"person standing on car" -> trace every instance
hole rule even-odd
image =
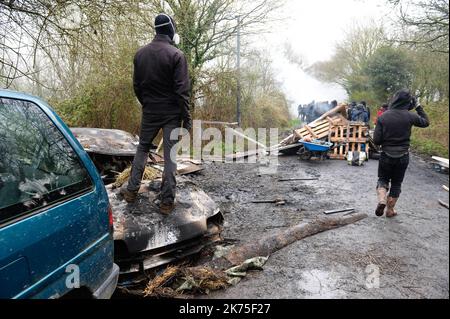
[[[161,129],[163,130],[164,153],[164,168],[160,199],[161,200],[160,209],[162,214],[168,215],[174,210],[176,193],[176,174],[177,168],[176,159],[171,158],[171,151],[179,139],[170,139],[173,131],[182,127],[191,130],[192,122],[189,110],[190,92],[190,81],[187,61],[183,53],[175,47],[180,41],[173,18],[165,14],[159,14],[155,19],[156,36],[152,42],[138,51],[134,59],[134,90],[137,97],[142,106],[142,119],[140,141],[132,167],[131,174],[127,188],[123,192],[125,200],[129,203],[135,202],[140,188],[142,179],[148,159],[151,145]]]
[[[417,104],[417,100],[408,90],[404,89],[397,92],[392,99],[388,110],[382,116],[378,118],[377,125],[374,134],[374,143],[381,146],[382,151],[379,163],[377,193],[379,203],[376,210],[376,216],[383,216],[386,208],[386,216],[390,218],[397,216],[395,207],[400,196],[402,184],[409,164],[410,154],[409,156],[412,127],[427,128],[430,124],[429,119],[422,106]],[[417,114],[410,112],[415,109]]]

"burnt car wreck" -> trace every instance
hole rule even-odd
[[[74,128],[72,132],[92,159],[103,178],[109,197],[113,212],[114,224],[115,261],[120,267],[121,272],[120,285],[131,285],[139,280],[147,271],[198,253],[207,245],[219,240],[223,227],[223,216],[215,202],[201,189],[192,182],[185,179],[182,175],[195,173],[202,170],[200,166],[188,161],[180,161],[178,165],[177,208],[170,216],[162,216],[157,205],[158,195],[161,183],[160,176],[143,182],[137,201],[133,204],[129,204],[124,201],[119,188],[114,183],[121,172],[125,171],[132,163],[138,143],[138,138],[126,132],[115,130]],[[149,158],[148,168],[162,173],[163,165],[163,160],[158,154],[152,153]]]

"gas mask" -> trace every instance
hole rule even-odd
[[[171,39],[174,43],[174,44],[178,46],[180,44],[181,40],[180,36],[179,35],[176,31],[176,29],[173,23],[172,24],[172,20],[168,15],[164,14],[160,14],[165,16],[168,18],[169,22],[157,25],[155,25],[155,28],[157,28],[169,25],[171,26],[174,32],[174,35],[172,39]]]

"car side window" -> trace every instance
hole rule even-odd
[[[4,223],[61,201],[69,199],[94,187],[88,173],[77,155],[63,135],[43,111],[34,103],[27,101],[4,98],[0,98],[0,224]]]

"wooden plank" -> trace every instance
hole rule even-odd
[[[312,137],[316,139],[317,137],[317,136],[314,132],[309,126],[305,126],[305,127],[311,135]]]
[[[315,123],[320,122],[329,117],[335,114],[342,112],[346,110],[347,106],[346,104],[342,104],[329,111],[324,114],[316,120],[314,122],[310,123],[311,125]]]
[[[329,125],[328,121],[324,121],[324,122],[319,123],[316,125],[312,126],[310,125],[306,125],[315,131],[321,129],[325,127],[329,127],[330,123]]]
[[[324,132],[319,135],[318,135],[317,139],[323,139],[327,137],[328,137],[329,133],[329,131],[325,131],[327,132]]]
[[[261,147],[264,149],[267,149],[267,146],[261,143],[260,142],[253,139],[238,131],[234,129],[230,128],[234,134],[239,136],[247,140],[252,143]]]
[[[444,167],[449,168],[449,159],[447,159],[439,157],[434,156],[434,157],[431,158],[436,161]]]
[[[330,131],[330,127],[328,124],[326,127],[319,129],[313,131],[318,135],[319,135],[325,132],[328,133],[329,129]]]
[[[263,154],[267,152],[266,150],[252,150],[252,151],[237,153],[229,155],[227,155],[224,157],[228,160],[236,160],[244,158],[247,158],[251,156],[255,156],[261,154]]]
[[[232,126],[236,126],[240,124],[236,122],[232,123],[227,122],[213,121],[201,121],[201,124],[210,125],[219,125]]]

